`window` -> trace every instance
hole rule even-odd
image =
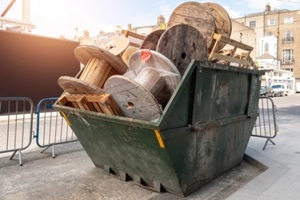
[[[283,52],[283,64],[289,64],[293,63],[294,59],[293,58],[293,49],[284,49]]]
[[[252,28],[256,27],[256,21],[250,21],[249,23],[249,27],[253,27]]]
[[[270,36],[274,34],[272,32],[268,32],[269,37]]]
[[[293,23],[293,17],[284,17],[284,24],[288,24]]]
[[[270,26],[278,24],[276,23],[276,19],[271,19],[267,20],[267,25]]]
[[[265,52],[268,53],[269,51],[269,44],[267,42],[265,45]]]
[[[283,43],[293,42],[294,40],[293,34],[292,31],[288,31],[290,30],[284,32],[283,40]]]

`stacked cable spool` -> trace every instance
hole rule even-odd
[[[159,118],[163,110],[164,105],[166,104],[175,90],[180,80],[181,76],[178,70],[170,60],[158,52],[145,49],[141,49],[131,55],[128,64],[129,69],[127,73],[122,76],[118,75],[111,76],[106,82],[103,89],[108,93],[112,95],[125,116],[136,119],[149,120],[151,121]]]
[[[220,51],[227,44],[223,42],[216,43],[211,36],[215,33],[227,38],[229,38],[231,34],[231,20],[225,9],[221,6],[215,3],[200,3],[191,1],[183,3],[176,7],[171,14],[168,24],[167,30],[156,30],[150,33],[142,42],[140,49],[148,49],[159,52],[172,61],[179,71],[182,76],[192,59],[201,60],[208,60],[208,56],[213,48],[216,51]],[[127,30],[125,34],[129,34]]]
[[[162,113],[165,107],[175,90],[192,59],[207,61],[210,51],[222,50],[226,43],[222,41],[214,41],[210,35],[216,34],[226,38],[230,37],[231,31],[231,21],[225,9],[214,3],[185,2],[177,7],[172,13],[166,30],[158,30],[154,31],[145,37],[139,36],[139,39],[143,39],[139,48],[131,46],[129,42],[123,37],[113,41],[100,47],[84,45],[77,47],[74,52],[77,59],[85,66],[82,71],[77,77],[69,77],[63,76],[58,79],[58,84],[65,92],[58,102],[63,105],[86,110],[150,121],[157,120]],[[126,31],[126,35],[130,32]]]
[[[112,115],[116,115],[123,116],[122,112],[112,97],[103,90],[104,84],[108,78],[114,75],[123,75],[128,69],[127,65],[123,61],[120,56],[127,47],[128,43],[119,42],[110,48],[104,49],[99,47],[88,45],[82,45],[77,47],[74,51],[75,56],[84,66],[76,77],[62,76],[58,78],[58,85],[65,91],[58,100],[58,104],[84,110],[99,112]]]

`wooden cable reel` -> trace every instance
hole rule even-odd
[[[207,49],[206,42],[201,33],[197,29],[192,26],[184,24],[181,24],[173,26],[163,33],[158,43],[156,51],[162,54],[172,61],[177,68],[181,75],[183,75],[188,66],[193,59],[200,60],[204,61],[208,59],[208,54]]]
[[[168,23],[168,28],[170,28],[176,25],[181,24],[186,24],[192,26],[198,30],[202,35],[204,38],[208,48],[209,47],[210,47],[212,41],[210,37],[213,32],[215,32],[215,24],[214,20],[215,20],[210,10],[205,6],[200,3],[196,2],[186,2],[181,4],[175,8],[170,16]],[[192,35],[187,35],[184,37],[189,37]]]
[[[140,47],[140,49],[147,49],[154,50],[155,52],[157,45],[157,44],[161,36],[165,31],[166,30],[158,29],[160,30],[156,30],[152,32],[148,35],[146,37],[143,41]]]
[[[135,119],[152,120],[159,118],[162,111],[162,108],[159,101],[165,102],[170,98],[171,92],[168,97],[162,95],[167,90],[173,90],[174,91],[180,79],[180,73],[176,74],[162,69],[158,66],[154,67],[150,64],[156,63],[149,59],[155,57],[155,61],[159,57],[163,59],[159,62],[166,65],[165,61],[167,58],[157,52],[151,51],[151,55],[146,61],[141,61],[141,56],[140,54],[142,50],[133,54],[130,59],[129,63],[133,63],[140,66],[138,63],[141,62],[146,62],[149,60],[150,65],[144,64],[143,67],[139,68],[140,70],[137,76],[133,80],[129,78],[123,76],[117,75],[110,77],[106,82],[104,86],[105,92],[111,94],[115,100],[125,116],[130,117]],[[166,68],[171,69],[176,71],[176,67],[169,61],[169,67],[165,66],[161,68]],[[131,60],[136,60],[139,56],[139,62],[134,62]],[[148,50],[143,50],[145,51],[150,51]],[[132,70],[133,72],[136,70]]]
[[[211,2],[204,2],[206,3],[202,3],[202,5],[206,6],[211,12],[214,18],[215,24],[216,30],[215,28],[215,33],[219,34],[225,37],[230,38],[232,30],[232,25],[230,17],[227,12],[223,7],[218,4]],[[227,44],[223,42],[219,44],[218,45],[216,51],[219,51]],[[213,47],[214,43],[213,41],[209,48],[209,52]]]
[[[230,18],[226,10],[221,6],[215,3],[208,2],[204,3],[192,2],[186,2],[181,4],[175,8],[171,15],[168,24],[168,28],[178,24],[186,24],[190,25],[194,27],[199,31],[200,31],[206,41],[209,52],[213,46],[211,37],[212,33],[216,33],[226,37],[230,38],[232,27]],[[217,48],[217,51],[219,51],[227,44],[223,43],[220,43]]]
[[[154,84],[163,84],[163,78],[154,78],[152,84],[149,85],[150,81],[143,82],[145,76],[152,77],[150,76],[157,77],[161,77],[151,73],[154,72],[155,74],[155,69],[153,70],[150,68],[145,68],[145,73],[141,73],[140,77],[138,76],[133,80],[120,75],[116,75],[109,78],[106,82],[104,86],[105,92],[111,94],[121,110],[124,116],[136,119],[149,120],[153,120],[159,118],[162,111],[162,109],[157,101],[153,95],[149,91],[155,90],[150,87]],[[135,82],[139,80],[141,82]]]
[[[122,57],[123,52],[126,50],[129,45],[129,39],[124,36],[119,36],[114,38],[108,42],[105,43],[98,47],[105,50],[111,53],[112,54],[116,55],[120,57]]]
[[[122,61],[120,57],[116,56],[105,50],[94,46],[85,45],[81,45],[76,48],[74,52],[77,59],[85,66],[80,76],[77,78],[66,76],[62,76],[58,79],[58,83],[61,88],[66,92],[73,94],[99,94],[104,93],[103,87],[105,82],[110,76],[118,74],[124,74],[128,68],[127,68],[126,64]]]

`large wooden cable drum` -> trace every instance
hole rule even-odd
[[[176,7],[171,14],[171,15],[168,22],[168,28],[170,28],[176,25],[181,24],[186,24],[192,26],[198,30],[203,36],[208,47],[210,46],[212,41],[210,37],[213,32],[215,32],[216,29],[214,20],[215,20],[210,10],[205,6],[200,3],[196,2],[185,2]],[[189,35],[185,37],[190,37],[190,35]]]
[[[177,68],[181,75],[183,75],[186,69],[192,60],[193,59],[200,60],[204,61],[207,60],[208,54],[207,49],[206,42],[201,33],[197,29],[192,26],[185,24],[179,24],[174,26],[173,26],[163,33],[158,43],[156,51],[160,53],[167,57]]]
[[[219,34],[225,37],[230,38],[232,30],[232,25],[230,17],[227,12],[223,7],[218,4],[211,2],[204,2],[206,3],[202,3],[202,5],[206,6],[211,12],[215,20],[215,33]],[[222,42],[218,45],[218,46],[216,50],[218,51],[222,49],[226,44]],[[215,43],[212,43],[209,48],[211,50],[214,44]]]
[[[93,46],[86,45],[82,45],[77,47],[74,51],[76,58],[85,66],[79,78],[75,78],[71,77],[63,76],[58,79],[58,83],[61,88],[66,92],[73,94],[75,93],[80,94],[96,94],[103,93],[103,86],[105,82],[110,76],[118,74],[124,74],[128,68],[126,64],[121,60],[121,58],[103,49]]]
[[[136,77],[134,81],[126,77],[119,75],[115,75],[109,78],[106,82],[104,86],[105,92],[111,94],[121,110],[125,117],[129,117],[134,119],[149,120],[154,120],[160,117],[162,111],[161,107],[154,96],[149,92],[160,88],[155,85],[164,84],[164,80],[159,76],[152,75],[152,73],[147,76],[149,76],[144,82],[142,78],[147,75],[141,73],[140,77]],[[154,71],[155,73],[155,69],[145,68],[144,70],[150,69],[149,72]],[[154,82],[151,85],[151,80]],[[157,77],[153,79],[152,76]],[[154,92],[156,93],[160,91]]]

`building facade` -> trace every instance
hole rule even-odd
[[[247,15],[243,17],[233,19],[240,23],[253,28],[256,34],[256,41],[258,41],[255,46],[257,51],[256,52],[256,58],[267,52],[272,55],[277,54],[273,56],[281,61],[281,69],[287,70],[293,72],[294,77],[300,81],[300,42],[296,42],[300,40],[300,10],[291,11],[286,9],[272,10],[270,5],[266,5],[265,11],[264,12]],[[275,50],[277,47],[277,51]]]
[[[253,29],[238,22],[233,19],[231,20],[232,28],[230,38],[234,40],[250,46],[254,48],[253,49],[250,54],[250,57],[255,60],[256,56],[256,47],[255,49],[256,42],[255,37],[255,33],[254,29]],[[236,53],[239,54],[243,53],[242,52],[239,48]],[[229,46],[229,45],[226,45],[223,49],[231,48]]]

